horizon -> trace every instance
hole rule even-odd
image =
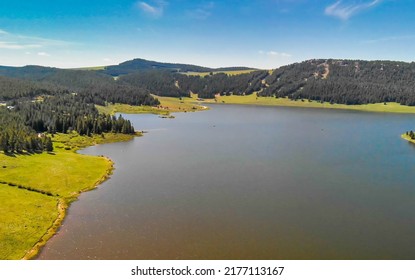
[[[262,69],[273,69],[286,65],[311,59],[328,58],[350,60],[381,60],[414,62],[411,47],[415,42],[414,21],[411,12],[415,6],[411,0],[325,0],[316,2],[309,0],[278,0],[240,1],[236,4],[230,0],[222,1],[151,0],[92,1],[84,2],[80,0],[50,2],[45,0],[26,1],[22,3],[0,0],[0,64],[10,66],[35,65],[68,69],[114,65],[136,58],[162,62],[198,65],[212,68],[229,67],[248,67]]]
[[[88,68],[98,68],[105,67],[116,66],[125,62],[136,60],[143,60],[160,63],[175,64],[180,64],[196,66],[211,68],[214,70],[222,68],[233,68],[244,67],[248,68],[252,70],[273,70],[285,66],[292,64],[306,62],[312,60],[323,60],[346,61],[363,61],[374,62],[378,61],[387,62],[412,63],[415,63],[415,61],[390,60],[380,59],[367,60],[361,59],[356,59],[334,58],[312,58],[298,62],[294,62],[287,64],[274,68],[259,68],[249,67],[241,65],[232,65],[217,67],[216,68],[208,67],[204,65],[190,64],[174,61],[155,61],[136,57],[138,58],[134,58],[124,61],[120,62],[119,64],[97,65],[86,66],[70,68],[54,67],[55,66],[41,65],[31,64],[18,66],[4,65],[0,64],[0,67],[13,67],[17,68],[30,67],[40,67],[53,68],[65,70],[88,70]]]

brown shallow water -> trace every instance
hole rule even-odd
[[[401,132],[415,128],[415,116],[312,109],[254,107],[225,105],[213,106],[213,110],[189,114],[177,114],[175,119],[163,119],[150,115],[124,115],[134,122],[136,129],[149,131],[145,136],[130,142],[101,145],[85,149],[82,153],[108,156],[114,160],[116,169],[112,177],[96,190],[81,195],[79,200],[73,203],[58,234],[50,240],[38,258],[43,259],[415,259],[415,179],[415,147],[400,138]]]

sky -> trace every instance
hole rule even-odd
[[[136,58],[175,63],[185,63],[211,67],[244,66],[265,69],[272,69],[292,63],[314,58],[415,61],[415,1],[411,0],[226,0],[216,1],[162,0],[88,0],[56,0],[52,1],[40,0],[0,0],[0,65],[18,66],[29,65],[38,65],[68,68],[108,65],[113,65]]]

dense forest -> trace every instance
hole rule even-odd
[[[192,65],[165,63],[136,59],[118,65],[105,67],[103,71],[69,70],[37,66],[15,67],[0,67],[0,83],[0,101],[12,99],[23,96],[37,96],[40,91],[45,90],[47,94],[67,92],[76,92],[89,102],[96,104],[105,104],[105,102],[115,102],[136,105],[157,105],[158,101],[149,94],[164,96],[189,96],[190,92],[198,93],[200,98],[213,98],[215,94],[227,95],[231,94],[242,95],[248,95],[255,92],[260,96],[287,97],[294,99],[306,99],[344,104],[361,104],[383,102],[396,102],[407,105],[415,105],[414,83],[415,63],[411,63],[388,61],[375,61],[320,59],[310,60],[281,67],[271,72],[262,70],[257,70],[250,73],[235,75],[220,73],[202,76],[184,74],[189,71],[198,72],[210,72],[219,70]],[[230,70],[247,70],[246,66],[234,68],[219,68],[223,71]],[[15,78],[6,80],[5,77]]]
[[[409,63],[389,61],[375,61],[320,59],[310,60],[281,67],[272,71],[252,69],[249,73],[234,75],[223,73],[215,73],[218,69],[182,64],[162,63],[140,59],[136,59],[113,66],[106,67],[102,70],[69,70],[37,66],[14,67],[0,66],[0,148],[7,153],[50,151],[53,147],[49,138],[41,135],[45,132],[52,133],[75,131],[82,135],[100,134],[105,132],[134,133],[134,129],[129,121],[119,117],[99,114],[94,105],[105,105],[109,103],[156,106],[160,102],[152,95],[179,97],[188,96],[192,93],[197,93],[200,98],[213,98],[217,95],[248,95],[256,93],[258,96],[285,97],[296,100],[304,99],[343,104],[362,104],[384,102],[396,102],[406,105],[415,106],[415,63]],[[245,66],[233,68],[221,68],[220,71],[235,70],[246,70]],[[190,75],[188,72],[211,72],[207,75]]]
[[[153,70],[151,71],[146,71],[125,75],[119,78],[120,81],[134,86],[144,86],[150,92],[156,95],[163,96],[179,97],[184,96],[190,96],[191,92],[198,94],[200,98],[214,98],[215,94],[229,95],[231,94],[240,95],[251,94],[261,90],[262,86],[262,80],[268,75],[268,71],[254,71],[250,73],[235,75],[229,75],[224,73],[220,73],[209,75],[203,77],[196,75],[187,75],[179,73],[173,73],[169,71],[159,71]]]
[[[403,105],[407,105],[411,106],[415,105],[415,63],[410,63],[387,61],[362,61],[340,60],[311,60],[294,64],[277,69],[269,76],[265,80],[266,87],[258,94],[262,96],[288,97],[292,99],[308,99],[343,104],[363,104],[385,102],[397,102]]]
[[[330,60],[316,59],[284,66],[271,72],[262,70],[253,71],[249,73],[236,75],[229,75],[225,73],[220,73],[203,76],[191,75],[170,71],[153,70],[130,73],[119,77],[119,81],[136,87],[142,87],[155,95],[176,97],[183,96],[189,96],[190,92],[196,93],[202,98],[214,98],[215,94],[226,95],[248,95],[256,92],[258,96],[287,97],[294,100],[304,99],[343,104],[362,104],[386,102],[397,102],[403,105],[415,106],[415,63],[409,63],[389,61]]]
[[[45,131],[52,135],[55,133],[66,133],[75,131],[81,135],[101,134],[107,132],[130,134],[136,133],[130,121],[121,116],[117,117],[104,114],[99,114],[94,104],[84,102],[74,94],[65,95],[49,96],[33,102],[17,102],[15,106],[0,107],[0,149],[6,153],[38,152],[45,151],[53,151],[53,146],[50,137],[44,135]]]
[[[0,108],[0,150],[7,154],[12,153],[22,153],[25,151],[29,153],[37,152],[41,152],[45,150],[50,152],[53,151],[53,147],[51,139],[52,138],[37,134],[33,129],[25,125],[23,118],[21,115],[11,112],[7,112],[6,108]]]
[[[18,68],[2,68],[3,74],[8,71],[10,77],[0,76],[0,107],[1,111],[0,124],[0,149],[6,153],[14,153],[52,151],[53,147],[50,137],[44,135],[45,131],[51,134],[58,133],[66,133],[75,131],[82,135],[101,134],[107,132],[134,134],[134,128],[129,121],[122,118],[98,113],[95,104],[104,105],[109,102],[136,105],[159,105],[158,100],[151,96],[149,92],[141,87],[136,87],[116,81],[111,77],[103,74],[87,71],[64,70],[48,68],[42,72],[43,67],[35,68],[40,69],[39,73],[32,67],[23,67],[19,74]]]

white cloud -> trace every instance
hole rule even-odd
[[[46,38],[30,36],[23,35],[10,33],[4,30],[0,29],[0,33],[2,41],[0,41],[0,49],[18,50],[29,49],[37,48],[48,47],[66,46],[73,45],[73,43],[65,41]]]
[[[75,43],[62,40],[59,40],[47,38],[33,36],[19,35],[11,35],[14,36],[18,39],[24,41],[35,42],[40,45],[45,46],[64,46],[75,45]]]
[[[267,55],[274,56],[289,57],[293,56],[287,53],[282,52],[282,53],[277,52],[273,51],[269,51],[268,53],[267,51]]]
[[[153,17],[155,18],[159,18],[163,16],[164,10],[167,5],[167,2],[160,0],[156,0],[151,4],[141,1],[136,4],[138,8],[148,15]]]
[[[50,57],[51,55],[45,52],[38,52],[37,55],[40,56],[46,57]]]
[[[0,41],[0,49],[18,50],[33,48],[38,48],[43,46],[36,44],[23,44],[16,42]]]
[[[111,62],[113,60],[109,58],[103,58],[103,61],[107,62]]]
[[[325,13],[326,15],[336,17],[342,20],[347,20],[358,13],[362,11],[370,8],[373,7],[382,2],[382,0],[362,1],[346,1],[346,3],[342,3],[345,1],[339,0],[331,5],[327,7],[326,6]]]
[[[284,52],[270,51],[265,51],[261,50],[257,52],[261,55],[266,55],[271,57],[288,58],[292,57],[292,55]]]

